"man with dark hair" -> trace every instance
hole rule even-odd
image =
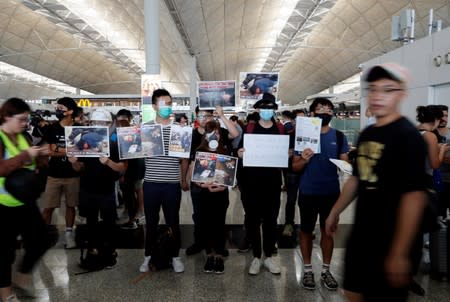
[[[336,167],[329,159],[338,159],[348,161],[347,153],[349,149],[346,137],[338,130],[331,128],[329,124],[334,114],[334,105],[329,99],[323,98],[317,98],[311,103],[310,110],[311,116],[320,118],[322,121],[320,139],[320,153],[314,154],[313,149],[307,148],[298,155],[294,155],[292,166],[294,171],[303,172],[299,185],[300,196],[299,197],[299,204],[301,221],[300,242],[300,248],[304,263],[304,272],[302,280],[302,286],[307,289],[315,289],[316,286],[311,262],[313,233],[318,215],[320,219],[321,238],[320,243],[323,259],[321,275],[321,279],[327,289],[336,290],[338,285],[330,271],[330,266],[334,245],[334,241],[332,236],[326,234],[325,229],[325,221],[329,213],[339,196],[340,190],[339,180]]]
[[[386,63],[369,68],[363,76],[363,80],[367,86],[367,100],[369,109],[376,117],[376,123],[365,128],[360,135],[357,147],[357,156],[353,174],[346,183],[338,200],[332,209],[326,223],[327,234],[331,235],[336,232],[340,213],[358,196],[353,227],[346,249],[344,283],[345,294],[349,301],[381,301],[386,300],[399,302],[407,300],[409,283],[411,279],[412,253],[421,236],[419,231],[426,202],[426,176],[425,172],[426,148],[423,138],[417,130],[400,112],[400,104],[407,96],[407,84],[409,76],[406,68],[394,63]]]
[[[145,158],[145,174],[143,187],[144,193],[144,208],[146,220],[146,232],[144,260],[139,269],[141,273],[149,271],[149,265],[158,234],[159,214],[162,206],[167,226],[170,226],[176,245],[172,256],[172,265],[174,272],[179,273],[184,272],[184,265],[179,256],[179,250],[181,245],[179,219],[179,214],[181,198],[181,190],[187,191],[189,189],[186,179],[186,175],[188,168],[188,159],[182,159],[168,156],[169,142],[172,122],[170,119],[172,112],[172,98],[169,92],[164,89],[158,89],[153,92],[152,99],[153,109],[157,112],[155,120],[145,124],[160,124],[162,128],[165,150],[165,156],[149,157]]]
[[[72,165],[67,159],[66,153],[65,132],[64,127],[74,125],[73,114],[78,108],[76,103],[71,97],[64,97],[57,100],[55,115],[60,121],[49,126],[46,138],[49,144],[49,156],[50,155],[47,181],[44,196],[46,202],[46,206],[43,211],[43,217],[46,224],[51,224],[52,216],[54,209],[60,206],[62,195],[64,194],[66,207],[65,222],[66,220],[65,245],[66,248],[74,248],[76,245],[73,234],[73,229],[76,212],[76,207],[79,201],[79,190],[80,182],[79,173],[73,169]]]

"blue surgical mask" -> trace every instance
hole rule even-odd
[[[270,121],[274,114],[274,111],[271,109],[260,109],[260,110],[259,114],[261,119],[265,121]]]
[[[160,106],[159,109],[158,113],[161,118],[165,119],[169,118],[172,113],[172,107],[170,106]]]

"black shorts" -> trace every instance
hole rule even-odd
[[[408,293],[408,288],[393,288],[388,285],[386,281],[386,277],[382,269],[384,266],[384,261],[381,250],[379,253],[367,254],[367,246],[363,240],[353,240],[353,244],[348,244],[346,249],[344,269],[344,279],[343,286],[344,290],[358,293],[364,296],[364,301],[394,301],[398,302],[407,301]]]
[[[325,222],[332,208],[336,202],[339,196],[339,193],[328,195],[305,195],[301,194],[298,202],[300,210],[300,227],[302,232],[308,233],[312,233],[315,227],[318,214],[320,219],[320,227],[323,228],[325,227]]]

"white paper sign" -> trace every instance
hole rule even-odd
[[[282,167],[280,168],[288,167],[289,135],[274,135],[252,134],[244,134],[244,146],[245,151],[243,155],[243,166],[262,167]]]
[[[330,159],[332,158],[328,159],[339,168],[342,172],[347,174],[352,175],[353,168],[351,164],[345,161],[336,159]]]
[[[320,118],[308,117],[300,117],[302,116],[296,118],[296,133],[294,150],[300,152],[307,148],[311,149],[316,153],[320,153],[320,137],[321,125],[322,121]]]

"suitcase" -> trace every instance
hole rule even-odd
[[[438,230],[434,231],[430,233],[430,263],[431,273],[433,277],[440,278],[449,277],[449,241],[448,224],[450,221],[450,217],[444,222],[440,221]]]

